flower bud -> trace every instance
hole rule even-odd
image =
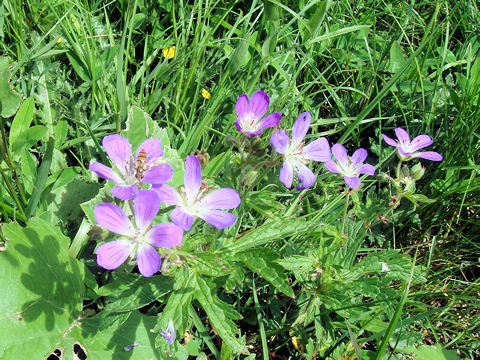
[[[411,172],[412,176],[417,180],[420,180],[423,176],[425,172],[425,168],[420,164],[422,163],[418,163],[412,167]]]

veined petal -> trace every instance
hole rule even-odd
[[[394,140],[386,135],[382,134],[382,136],[386,143],[391,146],[397,147],[399,146],[398,142]]]
[[[184,188],[185,187],[187,198],[189,202],[193,202],[193,200],[198,193],[201,185],[201,168],[199,160],[194,156],[187,156],[185,163]]]
[[[112,161],[122,173],[126,173],[130,162],[132,153],[130,144],[128,140],[122,136],[117,134],[112,135],[108,135],[103,138],[102,143],[108,155]]]
[[[102,164],[97,162],[92,162],[89,167],[89,170],[94,172],[101,178],[113,181],[114,183],[118,183],[122,181],[119,175],[110,168]]]
[[[280,180],[287,188],[291,188],[293,180],[294,170],[293,172],[293,167],[288,160],[284,161],[282,167],[280,171]]]
[[[158,247],[167,248],[172,248],[177,246],[181,244],[183,236],[183,230],[178,226],[172,223],[162,223],[155,226],[147,233],[145,237],[150,241],[150,245]]]
[[[282,118],[282,114],[279,112],[274,113],[270,114],[260,121],[258,125],[258,129],[261,129],[270,128],[278,125]]]
[[[199,213],[199,217],[211,225],[218,229],[223,229],[232,225],[233,225],[236,220],[236,216],[233,214],[224,211],[206,208],[201,208],[201,210]]]
[[[297,170],[298,182],[302,184],[298,186],[297,185],[297,190],[300,190],[305,189],[310,187],[315,183],[316,177],[314,173],[305,165],[301,163],[297,163],[299,164],[296,164]]]
[[[135,222],[137,226],[137,229],[144,233],[146,229],[153,221],[159,210],[160,206],[160,198],[154,190],[150,190],[142,189],[135,198],[134,203],[134,210]]]
[[[260,91],[255,92],[251,97],[249,105],[251,114],[256,122],[262,118],[265,114],[267,111],[269,104],[269,98],[268,94],[260,90]]]
[[[280,130],[276,132],[270,137],[270,145],[274,147],[275,151],[282,154],[285,154],[287,150],[290,140],[285,130]]]
[[[236,127],[238,131],[243,132],[244,132],[241,126],[241,124],[239,120],[237,119],[235,123],[235,127]]]
[[[395,133],[402,147],[408,146],[410,143],[410,138],[408,134],[404,129],[400,128],[395,128]]]
[[[412,156],[413,153],[411,152],[405,152],[403,148],[400,146],[397,148],[400,155],[404,157],[407,157]]]
[[[164,153],[161,147],[161,143],[160,139],[153,138],[145,140],[141,143],[136,152],[134,158],[135,161],[137,161],[138,155],[141,150],[145,150],[147,156],[146,160],[146,164],[151,164],[158,160]]]
[[[130,256],[134,245],[132,241],[126,240],[116,240],[101,245],[97,250],[97,261],[98,265],[108,270],[113,270],[117,268],[124,263],[126,259]]]
[[[307,111],[300,114],[300,115],[297,119],[293,125],[292,130],[292,141],[295,141],[297,144],[301,143],[309,129],[311,121],[311,114]]]
[[[425,159],[433,161],[441,161],[443,160],[443,156],[437,152],[431,151],[427,151],[423,152],[416,153],[411,157],[416,157]]]
[[[331,160],[331,156],[330,147],[328,141],[325,137],[320,137],[322,138],[317,139],[306,146],[303,149],[304,158],[315,161],[320,162],[325,162]]]
[[[201,199],[200,204],[201,206],[205,206],[214,209],[234,209],[240,204],[241,200],[239,195],[237,191],[231,188],[221,188],[210,193]]]
[[[412,152],[414,152],[420,149],[428,146],[432,144],[433,144],[433,142],[429,135],[420,135],[416,137],[415,137],[410,144],[410,149],[408,149]]]
[[[145,277],[149,277],[156,273],[160,268],[161,262],[161,258],[155,248],[149,245],[142,245],[138,248],[137,255],[137,262],[140,273]]]
[[[190,230],[192,226],[194,221],[194,217],[190,214],[186,213],[182,207],[177,207],[171,212],[170,217],[174,222],[177,225],[181,228],[186,231]]]
[[[348,156],[347,152],[345,148],[342,144],[337,143],[332,146],[332,152],[338,163],[342,166],[344,166],[348,164]]]
[[[148,169],[145,173],[142,179],[142,182],[152,184],[162,184],[170,181],[173,177],[174,172],[172,167],[168,164],[159,164]]]
[[[97,205],[94,209],[94,215],[96,220],[99,225],[112,232],[123,235],[128,236],[134,236],[134,230],[132,225],[129,219],[120,207],[114,204],[108,203],[102,203]]]
[[[236,102],[235,109],[238,119],[242,120],[250,116],[249,111],[250,113],[249,107],[249,103],[248,96],[245,94],[241,94],[243,95],[240,95]]]
[[[130,200],[135,198],[139,191],[137,185],[133,185],[129,186],[114,186],[112,189],[112,194],[117,198],[123,200]]]
[[[162,185],[153,186],[152,189],[156,191],[159,196],[161,201],[168,205],[180,205],[184,202],[183,201],[179,193],[172,187],[166,184],[162,184]]]
[[[355,189],[359,187],[361,183],[361,179],[358,177],[349,177],[345,176],[344,179],[344,180],[349,187],[353,189]]]
[[[324,165],[327,170],[333,173],[337,173],[338,174],[342,173],[341,169],[338,166],[334,161],[330,160],[326,162],[325,161]]]
[[[355,166],[362,164],[366,159],[368,155],[368,151],[362,148],[360,148],[356,150],[351,157],[351,163],[354,167]]]
[[[375,167],[369,164],[364,164],[358,168],[357,173],[360,174],[365,174],[373,176],[375,172]]]

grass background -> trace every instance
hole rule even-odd
[[[284,113],[282,124],[288,129],[302,110],[311,111],[314,131],[329,138],[330,143],[343,142],[350,151],[360,146],[372,151],[371,159],[379,159],[379,171],[388,171],[391,151],[382,141],[381,132],[391,135],[394,127],[401,126],[411,134],[430,134],[435,142],[434,149],[444,155],[442,163],[426,163],[427,175],[418,185],[420,192],[437,201],[427,205],[401,208],[397,216],[372,239],[371,247],[394,248],[417,256],[417,263],[425,267],[428,281],[421,287],[410,288],[404,312],[415,314],[420,308],[441,307],[445,309],[413,324],[425,344],[440,343],[468,358],[479,358],[479,227],[480,83],[480,11],[477,1],[366,1],[179,1],[115,1],[3,1],[0,7],[0,52],[12,61],[12,87],[25,98],[33,97],[37,106],[33,120],[35,125],[43,125],[55,139],[52,170],[72,167],[80,178],[92,180],[87,164],[101,151],[99,141],[103,136],[123,129],[130,104],[139,105],[167,130],[172,144],[183,157],[203,147],[212,159],[228,150],[228,135],[236,135],[234,105],[239,94],[263,90],[269,93],[273,110]],[[2,163],[3,189],[14,201],[9,210],[3,205],[3,222],[28,214],[34,179],[42,175],[28,170],[27,159],[22,158],[20,170],[15,164]],[[272,353],[295,354],[290,337],[285,334],[270,341],[269,348]],[[243,293],[245,303],[261,303],[268,292],[250,288]],[[62,223],[66,233],[75,238],[80,224],[75,212]],[[30,151],[37,162],[48,149],[47,142],[32,142]],[[164,59],[162,50],[175,45],[175,58]],[[308,204],[302,208],[303,215],[321,218]],[[87,198],[96,192],[91,186],[83,185]],[[259,305],[261,316],[267,317],[271,309]],[[8,131],[12,120],[3,118],[3,131]],[[330,181],[329,175],[319,174],[319,183]],[[208,100],[201,96],[202,88],[212,93]],[[44,198],[38,205],[39,211],[49,206]],[[268,137],[264,137],[262,146],[268,147]],[[264,331],[257,340],[268,338]]]

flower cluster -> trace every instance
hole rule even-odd
[[[218,229],[229,227],[236,221],[235,215],[218,209],[235,209],[240,203],[240,197],[234,189],[226,188],[215,190],[207,194],[212,187],[207,187],[201,180],[201,169],[199,160],[194,156],[188,156],[185,163],[185,173],[184,186],[179,192],[171,186],[164,184],[173,178],[173,168],[162,161],[163,151],[159,139],[146,139],[133,155],[128,140],[120,135],[109,135],[103,138],[103,145],[116,170],[94,161],[89,169],[100,177],[115,182],[111,192],[117,199],[129,201],[133,209],[133,222],[118,204],[102,203],[96,206],[94,210],[95,219],[99,225],[121,237],[116,240],[102,244],[97,250],[97,264],[108,270],[116,269],[128,259],[135,260],[140,273],[147,278],[159,271],[162,262],[161,257],[155,248],[171,248],[181,245],[183,232],[191,229],[195,218],[200,218]],[[161,223],[153,226],[154,220],[160,209],[162,202],[168,205],[177,205],[170,215],[174,223]],[[144,184],[152,184],[150,189],[143,188]]]

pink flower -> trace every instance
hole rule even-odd
[[[160,207],[160,199],[155,191],[143,189],[138,194],[134,200],[134,225],[121,208],[115,204],[103,203],[96,206],[94,210],[95,218],[98,224],[110,231],[122,235],[120,239],[103,244],[97,249],[97,262],[99,266],[109,270],[116,269],[130,257],[136,259],[140,273],[146,277],[150,277],[160,269],[161,258],[154,247],[172,248],[181,244],[183,232],[179,227],[171,223],[164,223],[153,226],[151,225]]]
[[[395,131],[398,140],[394,140],[387,136],[382,133],[382,136],[386,143],[397,148],[399,154],[404,161],[409,160],[412,158],[421,158],[433,161],[440,161],[444,158],[442,155],[436,152],[432,151],[416,152],[418,150],[433,144],[432,139],[427,135],[420,135],[416,137],[411,141],[409,135],[404,129],[400,128],[396,128]]]
[[[180,193],[172,187],[166,184],[152,187],[160,196],[161,201],[169,205],[177,205],[170,215],[171,219],[179,226],[186,231],[190,230],[196,217],[200,218],[216,228],[221,229],[231,226],[236,220],[235,215],[218,209],[234,209],[240,204],[241,200],[236,190],[229,188],[222,188],[207,194],[208,188],[201,182],[201,169],[199,160],[194,156],[187,156],[185,163],[184,190]]]
[[[161,184],[170,181],[173,176],[173,169],[170,165],[157,163],[163,154],[160,139],[148,139],[141,143],[133,157],[130,143],[127,139],[118,134],[110,135],[104,137],[102,143],[107,153],[111,160],[116,166],[116,171],[98,162],[93,162],[88,169],[94,172],[100,177],[112,181],[117,185],[112,188],[112,194],[116,197],[123,200],[132,200],[139,192],[138,186],[140,183]]]
[[[235,107],[237,118],[235,125],[238,130],[246,134],[246,136],[254,136],[262,134],[262,130],[276,126],[281,120],[282,116],[279,112],[271,114],[262,119],[266,112],[269,106],[269,98],[268,94],[262,91],[257,91],[252,95],[249,101],[247,94],[242,94],[237,101]]]

